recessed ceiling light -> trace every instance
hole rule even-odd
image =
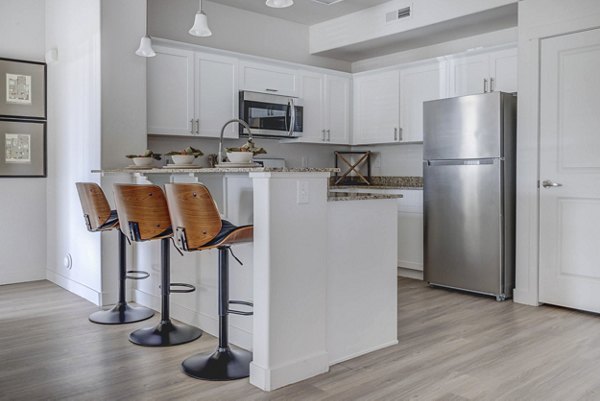
[[[343,1],[344,0],[313,0],[314,2],[325,5],[332,5],[336,3]]]
[[[293,0],[266,0],[266,4],[268,7],[277,8],[284,8],[292,6],[294,4]]]

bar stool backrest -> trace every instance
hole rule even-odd
[[[198,183],[179,183],[177,184],[165,184],[165,190],[171,218],[176,238],[180,247],[185,250],[193,250],[201,247],[215,238],[220,232],[222,228],[222,221],[216,204],[209,191],[206,186]]]
[[[111,216],[111,208],[103,191],[98,184],[89,182],[77,182],[76,186],[79,196],[86,224],[88,231],[93,232],[109,230],[118,227],[118,219],[113,225],[105,226]]]
[[[114,184],[114,193],[116,206],[122,232],[132,241],[140,242],[149,240],[167,238],[172,236],[171,223],[168,208],[164,194],[161,188],[156,185],[118,184]]]

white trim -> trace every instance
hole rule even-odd
[[[398,340],[394,340],[389,342],[362,350],[354,353],[329,362],[330,366],[361,356],[379,350],[392,346],[399,344]]]
[[[328,353],[324,352],[305,357],[270,369],[260,366],[253,362],[250,365],[250,383],[265,391],[271,391],[309,378],[329,371]]]
[[[77,282],[58,273],[48,269],[46,271],[46,279],[63,288],[70,292],[83,298],[98,306],[102,305],[102,294],[99,292],[87,286]]]

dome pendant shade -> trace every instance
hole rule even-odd
[[[141,38],[140,46],[136,52],[136,55],[143,57],[153,57],[157,55],[154,51],[152,47],[151,39],[149,36],[145,36]]]
[[[268,7],[277,8],[284,8],[292,6],[295,2],[292,0],[266,0],[266,4]]]
[[[208,37],[212,35],[212,33],[208,26],[207,17],[201,10],[195,15],[195,19],[193,27],[189,30],[189,34],[193,36],[202,37]]]

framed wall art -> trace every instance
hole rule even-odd
[[[0,58],[0,117],[13,118],[39,119],[46,120],[46,64],[39,62],[17,60]]]
[[[0,177],[46,177],[46,122],[33,120],[0,119]]]

